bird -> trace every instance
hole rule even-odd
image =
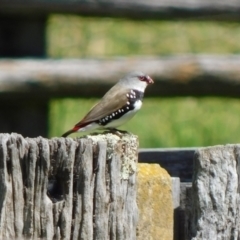
[[[62,137],[66,137],[71,134],[77,132],[91,131],[93,130],[102,129],[117,130],[117,128],[132,118],[136,113],[141,108],[145,90],[148,85],[154,83],[151,77],[141,72],[135,71],[129,73],[117,82],[102,98],[98,103],[94,105],[81,121],[76,124],[73,128],[63,134]]]

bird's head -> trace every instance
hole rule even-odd
[[[152,79],[152,78],[145,74],[144,73],[135,71],[136,72],[131,72],[125,76],[125,77],[120,80],[120,84],[125,86],[126,87],[130,89],[136,89],[140,91],[144,92],[145,88],[150,84],[153,84],[154,82]]]

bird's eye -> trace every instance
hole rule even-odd
[[[139,78],[138,76],[139,80],[143,81],[147,81],[147,80],[146,76],[139,76]]]
[[[155,82],[148,76],[143,76],[145,75],[137,77],[140,78],[138,79],[147,83],[147,84],[151,84]]]

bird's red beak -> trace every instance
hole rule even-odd
[[[154,82],[152,78],[148,76],[146,77],[147,79],[147,83],[149,84],[153,84]]]

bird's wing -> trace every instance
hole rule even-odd
[[[121,88],[118,86],[114,86],[103,96],[102,100],[92,107],[90,111],[87,114],[80,122],[75,125],[75,127],[81,127],[87,124],[88,123],[93,122],[102,118],[108,115],[125,106],[128,100],[127,95],[130,91],[129,89]]]

